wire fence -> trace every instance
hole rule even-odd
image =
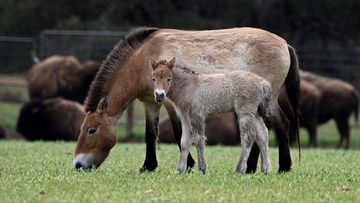
[[[41,60],[52,55],[74,55],[82,62],[89,59],[102,61],[117,42],[125,36],[127,32],[97,31],[80,31],[58,30],[45,30],[36,38],[0,37],[0,73],[26,73],[33,64],[32,53],[35,53]],[[339,41],[318,39],[299,42],[292,45],[297,49],[301,68],[324,75],[342,79],[351,83],[360,89],[360,40]]]

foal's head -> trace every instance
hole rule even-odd
[[[170,88],[173,76],[172,71],[175,65],[175,58],[174,58],[168,62],[164,60],[157,62],[153,60],[151,60],[149,64],[151,69],[152,69],[152,79],[154,83],[154,94],[156,102],[162,102],[166,96],[166,95]]]
[[[111,149],[116,143],[116,125],[117,121],[116,117],[111,117],[106,113],[107,101],[106,97],[103,97],[99,103],[96,111],[91,113],[89,112],[86,116],[83,122],[79,136],[74,156],[73,166],[77,169],[82,169],[86,170],[99,167],[108,155]]]

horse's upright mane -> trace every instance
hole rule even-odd
[[[106,58],[101,65],[100,69],[90,87],[85,103],[85,108],[86,112],[90,111],[93,112],[95,111],[100,100],[105,95],[108,90],[112,80],[117,68],[123,63],[131,51],[135,49],[150,35],[155,32],[159,30],[159,28],[138,28],[127,35],[124,40],[120,40],[114,47],[112,51],[108,54]]]

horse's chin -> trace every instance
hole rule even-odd
[[[155,99],[156,102],[160,104],[162,103],[164,99]]]

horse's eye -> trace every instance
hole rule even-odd
[[[97,130],[97,128],[89,128],[88,130],[88,134],[90,134],[90,135],[95,133]]]
[[[167,81],[170,82],[171,80],[171,78],[168,78]]]
[[[153,81],[155,81],[155,78],[152,78]]]

